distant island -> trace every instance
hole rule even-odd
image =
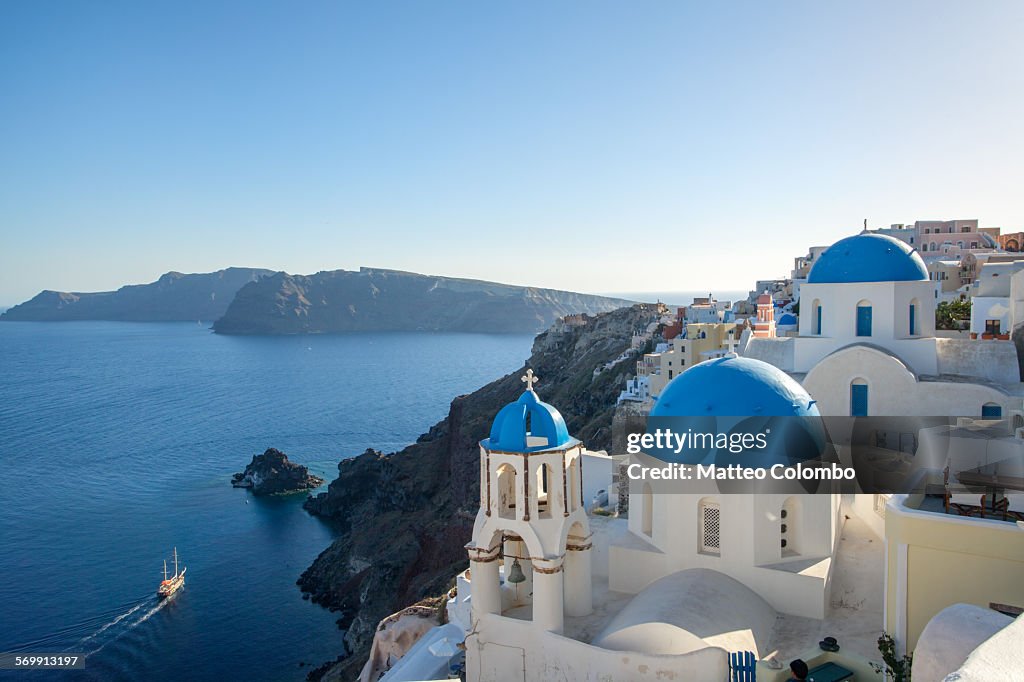
[[[0,315],[0,321],[55,321],[92,320],[148,322],[209,320],[217,334],[260,335],[335,333],[358,331],[434,331],[504,333],[535,333],[551,326],[558,318],[570,315],[608,312],[634,303],[624,299],[555,290],[364,267],[357,271],[333,270],[304,276],[253,268],[230,268],[206,274],[167,273],[151,284],[125,286],[113,292],[90,293],[46,291]]]
[[[341,270],[327,271],[308,276],[298,276],[278,273],[250,283],[240,289],[225,314],[214,325],[215,332],[225,334],[295,334],[361,331],[429,331],[531,333],[548,328],[558,318],[569,314],[606,312],[631,304],[627,300],[555,290],[507,285],[483,281],[424,275],[387,269],[361,268],[358,272]]]
[[[232,267],[211,273],[191,274],[168,272],[152,283],[124,286],[115,291],[93,293],[44,291],[26,302],[8,309],[0,317],[0,321],[70,321],[93,320],[145,322],[194,321],[212,321],[223,315],[238,290],[244,285],[274,272],[266,269]]]

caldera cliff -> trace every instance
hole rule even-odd
[[[452,403],[448,416],[400,453],[385,454],[372,450],[339,463],[338,476],[326,491],[306,501],[307,510],[332,521],[341,533],[297,581],[313,600],[338,612],[350,654],[329,672],[332,679],[355,679],[365,659],[376,628],[381,619],[425,597],[444,593],[452,584],[455,575],[468,565],[464,544],[469,541],[479,502],[479,441],[484,438],[498,409],[521,396],[523,367]],[[536,388],[541,399],[556,406],[564,416],[571,433],[592,449],[608,448],[612,439],[611,425],[616,399],[625,378],[635,370],[634,356],[623,357],[634,331],[643,329],[657,316],[654,306],[636,305],[584,319],[582,324],[559,324],[537,337],[527,364],[541,378]]]
[[[214,331],[224,334],[285,334],[336,333],[358,331],[431,331],[509,333],[532,333],[548,328],[558,317],[579,313],[594,314],[610,311],[631,303],[626,300],[557,290],[515,286],[482,281],[425,275],[386,269],[361,268],[358,272],[341,270],[327,271],[308,276],[280,273],[253,282],[239,290],[223,317],[215,322]]]
[[[185,274],[178,272],[168,272],[152,283],[124,286],[115,291],[86,293],[82,292],[43,291],[28,301],[10,308],[0,316],[2,321],[77,321],[88,320],[150,322],[189,321],[212,321],[224,314],[237,291],[247,284],[273,272],[265,269],[232,267],[210,273]]]

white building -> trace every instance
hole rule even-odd
[[[914,643],[931,618],[938,624],[920,636],[923,648],[914,661],[915,679],[937,679],[960,668],[971,679],[1022,679],[995,675],[991,655],[1013,658],[1021,644],[1020,628],[989,620],[975,628],[963,613],[950,619],[971,634],[955,647],[944,644],[950,631],[938,611],[956,601],[1016,603],[1024,598],[1022,529],[1003,521],[963,518],[926,510],[924,500],[861,494],[844,500],[827,489],[817,494],[660,494],[648,483],[631,486],[628,519],[588,515],[585,504],[596,488],[611,489],[611,458],[588,451],[570,435],[558,410],[538,400],[528,372],[526,393],[497,413],[488,438],[480,443],[480,505],[468,551],[471,568],[458,577],[458,597],[449,603],[450,618],[464,626],[468,680],[727,680],[731,653],[752,652],[757,660],[757,680],[781,682],[786,675],[771,664],[800,656],[816,662],[839,661],[861,680],[883,680],[866,662],[877,657],[873,639],[882,628],[895,633],[900,647]],[[887,235],[863,234],[836,242],[817,258],[804,284],[796,337],[744,336],[746,357],[727,356],[687,367],[661,391],[651,416],[698,416],[709,419],[744,416],[903,415],[996,417],[1024,415],[1015,347],[1007,341],[980,342],[936,337],[934,285],[920,256],[908,245]],[[1024,274],[1011,278],[1010,308],[1024,315]],[[815,641],[828,633],[843,641],[843,652],[823,654]],[[940,565],[944,555],[957,557],[951,566]],[[651,463],[641,453],[635,463]]]
[[[775,365],[801,382],[825,415],[921,415],[980,416],[987,405],[998,405],[1004,415],[1022,405],[1016,349],[1009,340],[980,344],[964,339],[936,337],[934,287],[922,258],[905,243],[887,236],[866,233],[838,241],[819,258],[802,289],[801,311],[798,337],[751,339],[742,354]]]
[[[1001,262],[987,262],[981,267],[977,277],[969,289],[971,296],[971,321],[970,330],[972,338],[1008,340],[1010,332],[1015,327],[1011,302],[1011,286],[1014,275],[1024,269],[1024,260]]]
[[[837,495],[653,495],[648,489],[630,493],[630,519],[588,517],[583,502],[587,498],[585,474],[598,464],[579,442],[570,436],[558,411],[538,399],[532,387],[496,415],[489,438],[481,442],[481,504],[468,548],[470,568],[458,581],[459,594],[471,593],[466,642],[467,671],[471,680],[554,679],[662,679],[723,680],[728,674],[729,652],[750,651],[760,658],[778,649],[792,633],[778,624],[780,616],[824,619],[841,517]],[[790,377],[763,362],[731,356],[699,364],[672,382],[658,403],[659,415],[690,414],[693,410],[732,415],[739,408],[753,415],[817,415],[811,399]]]

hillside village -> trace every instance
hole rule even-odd
[[[544,377],[525,372],[522,395],[494,414],[489,436],[479,443],[479,506],[467,552],[470,567],[457,576],[438,624],[418,612],[401,612],[381,623],[360,679],[393,681],[461,677],[468,680],[727,679],[786,681],[799,663],[817,680],[913,679],[918,680],[1013,680],[1024,665],[1024,496],[1024,398],[1014,333],[1024,321],[1021,236],[978,227],[977,220],[952,220],[864,231],[796,258],[790,278],[759,281],[747,300],[731,302],[705,297],[675,311],[652,305],[621,356],[594,368],[595,377],[636,363],[618,398],[620,413],[657,417],[791,416],[813,421],[839,417],[895,419],[892,431],[872,430],[867,451],[892,472],[914,472],[916,484],[910,491],[845,493],[826,484],[801,493],[662,492],[626,478],[628,468],[658,465],[647,453],[592,451],[569,431],[556,405],[544,401]],[[588,325],[593,318],[575,315],[557,323],[566,330]],[[933,426],[900,418],[944,416],[949,423]],[[971,313],[948,320],[950,302]]]

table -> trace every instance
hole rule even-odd
[[[971,469],[963,470],[955,474],[962,485],[1001,489],[1024,490],[1024,476],[1014,475],[1019,467],[1014,467],[1008,462],[996,462]],[[1001,464],[1004,472],[1000,476],[999,470]],[[1008,471],[1013,472],[1010,476],[1004,473]]]
[[[992,496],[993,507],[1001,494],[1007,489],[1012,490],[1024,491],[1024,476],[999,474],[999,466],[1003,464],[1003,471],[1014,471],[1019,467],[1011,467],[1009,462],[997,462],[961,471],[956,474],[958,480],[962,485],[987,489]]]
[[[848,680],[853,680],[853,672],[833,662],[829,662],[814,668],[809,671],[807,679],[808,682],[838,682]]]

